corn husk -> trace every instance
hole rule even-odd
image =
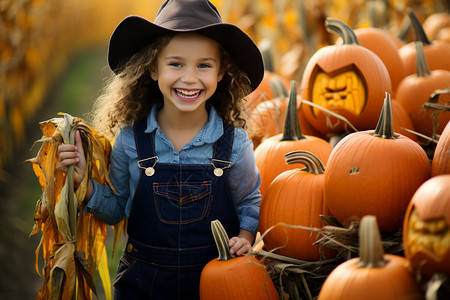
[[[32,163],[34,172],[37,177],[42,189],[42,194],[37,203],[34,216],[35,224],[30,236],[42,231],[42,238],[36,250],[35,270],[39,273],[39,254],[41,249],[44,262],[42,273],[44,281],[36,299],[91,299],[91,292],[96,293],[96,289],[92,275],[99,271],[103,285],[110,290],[105,293],[111,300],[109,272],[105,269],[109,266],[105,261],[105,253],[106,225],[84,211],[85,199],[89,177],[102,184],[108,184],[115,191],[108,176],[109,166],[109,156],[112,148],[109,140],[87,125],[82,119],[65,114],[60,114],[64,118],[55,118],[39,123],[43,135],[35,144],[42,143],[37,156],[27,161]],[[77,129],[80,133],[87,163],[85,178],[78,188],[74,191],[73,180],[73,166],[69,166],[67,173],[56,169],[58,154],[57,147],[63,143],[74,143],[74,137]],[[124,227],[124,220],[116,226],[116,243]]]

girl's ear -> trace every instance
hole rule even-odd
[[[219,71],[217,82],[220,82],[223,78],[225,74],[225,71],[222,67],[220,71],[220,73]]]
[[[158,79],[158,76],[157,71],[155,67],[151,67],[149,71],[150,73],[151,78],[155,81],[159,80]]]

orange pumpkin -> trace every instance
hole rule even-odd
[[[272,71],[265,70],[263,78],[259,86],[253,91],[248,95],[246,103],[246,109],[247,113],[251,114],[256,106],[262,102],[279,97],[281,97],[287,94],[286,90],[290,83],[280,75]]]
[[[247,120],[247,130],[249,137],[253,142],[254,149],[256,149],[263,140],[267,138],[282,132],[288,103],[288,98],[282,97],[284,98],[277,98],[262,102],[255,107],[252,113]]]
[[[416,131],[427,136],[432,137],[436,134],[440,134],[447,123],[450,119],[450,112],[446,111],[438,111],[431,109],[427,109],[424,105],[430,100],[430,96],[437,90],[450,87],[450,71],[446,70],[435,70],[431,71],[428,67],[428,60],[423,51],[424,49],[421,42],[416,42],[417,51],[416,62],[417,68],[416,73],[405,77],[400,83],[397,89],[396,100],[403,106],[410,116]],[[446,105],[450,100],[450,95],[446,94],[438,97],[439,104]],[[439,125],[435,122],[437,115],[439,118]]]
[[[450,122],[448,122],[441,135],[436,146],[436,147],[432,161],[431,176],[436,176],[446,174],[450,174]]]
[[[359,45],[356,35],[349,26],[338,20],[327,18],[326,23],[327,29],[341,36],[343,40],[343,45],[331,45],[320,49],[311,57],[306,66],[303,75],[300,88],[302,99],[306,100],[339,114],[344,117],[359,130],[364,130],[374,128],[377,122],[379,112],[383,104],[382,101],[385,91],[391,93],[392,87],[391,80],[387,69],[382,60],[374,53],[368,49]],[[323,134],[334,133],[345,131],[346,124],[316,108],[303,104],[302,109],[310,124]]]
[[[285,164],[284,155],[289,152],[296,150],[305,150],[314,153],[325,165],[332,150],[331,145],[325,140],[315,136],[303,135],[300,127],[300,123],[296,106],[297,101],[296,82],[291,80],[291,87],[289,101],[285,120],[283,133],[278,134],[264,140],[255,150],[255,161],[261,175],[261,182],[260,191],[264,199],[265,192],[272,181],[276,176],[287,170],[295,168],[295,166]]]
[[[399,49],[399,54],[403,62],[405,69],[405,75],[407,76],[415,73],[416,67],[416,47],[415,43],[419,41],[424,45],[424,51],[430,70],[436,70],[441,69],[450,71],[450,44],[441,40],[434,40],[430,41],[424,30],[422,25],[412,10],[409,10],[408,14],[414,29],[415,35],[415,42],[412,42],[406,44]]]
[[[417,142],[418,140],[417,135],[413,133],[409,132],[403,129],[407,129],[415,131],[414,125],[408,113],[399,102],[392,98],[391,104],[392,118],[393,128],[394,132],[396,132],[408,137],[413,140]]]
[[[384,254],[380,233],[377,227],[377,219],[373,216],[365,216],[361,221],[359,231],[359,257],[351,259],[337,266],[329,275],[325,281],[318,296],[318,300],[357,300],[361,299],[368,300],[396,300],[400,299],[423,300],[424,296],[408,265],[408,261],[404,257],[396,255]]]
[[[236,257],[230,254],[228,245],[229,239],[225,230],[219,220],[211,221],[212,232],[218,249],[219,257],[211,261],[203,268],[200,280],[200,300],[224,300],[245,299],[249,300],[258,299],[280,299],[272,281],[264,266],[255,257],[248,255]]]
[[[450,28],[450,14],[447,12],[435,12],[437,13],[433,13],[426,18],[422,25],[423,28],[428,37],[432,40],[436,39],[440,39],[440,35],[441,31]]]
[[[325,169],[320,160],[313,154],[307,151],[294,151],[286,154],[286,163],[290,165],[300,163],[306,166],[303,170],[298,168],[283,172],[274,179],[267,190],[264,200],[261,204],[260,213],[260,231],[264,233],[273,226],[281,222],[289,225],[302,226],[313,228],[320,228],[324,225],[319,215],[329,215],[329,211],[324,202],[323,195],[323,176]],[[265,247],[269,250],[273,250],[279,254],[303,260],[314,261],[324,257],[329,258],[336,256],[336,252],[325,248],[320,249],[318,245],[314,245],[318,237],[317,233],[305,229],[282,226],[277,226],[266,233],[263,239]]]
[[[415,271],[420,274],[422,278],[428,279],[435,273],[443,273],[450,277],[450,174],[446,174],[433,177],[428,180],[421,185],[414,194],[406,212],[403,230],[403,240],[405,256],[407,257]]]
[[[355,217],[360,218],[368,214],[377,216],[381,232],[393,232],[401,228],[405,211],[412,195],[421,184],[430,177],[430,162],[424,150],[414,141],[402,135],[393,132],[391,113],[390,97],[387,93],[377,129],[352,133],[343,138],[334,148],[329,158],[325,174],[325,201],[333,216],[346,226]]]

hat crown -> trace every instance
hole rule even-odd
[[[210,1],[204,0],[168,0],[163,3],[158,12],[154,21],[155,24],[169,29],[182,30],[190,30],[203,27],[214,24],[222,23],[221,17],[217,9]]]

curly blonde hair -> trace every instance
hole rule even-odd
[[[163,96],[156,81],[152,80],[150,76],[150,68],[156,65],[159,53],[168,45],[174,35],[165,35],[131,57],[123,66],[117,74],[113,74],[108,80],[103,92],[96,100],[89,116],[93,127],[109,138],[114,138],[120,126],[131,126],[137,121],[148,116],[154,104],[163,103]],[[226,124],[244,128],[246,123],[242,113],[245,108],[246,97],[251,91],[250,81],[246,74],[235,65],[226,51],[219,45],[221,56],[221,67],[225,74],[223,78],[218,84],[216,92],[208,101],[216,110]]]

